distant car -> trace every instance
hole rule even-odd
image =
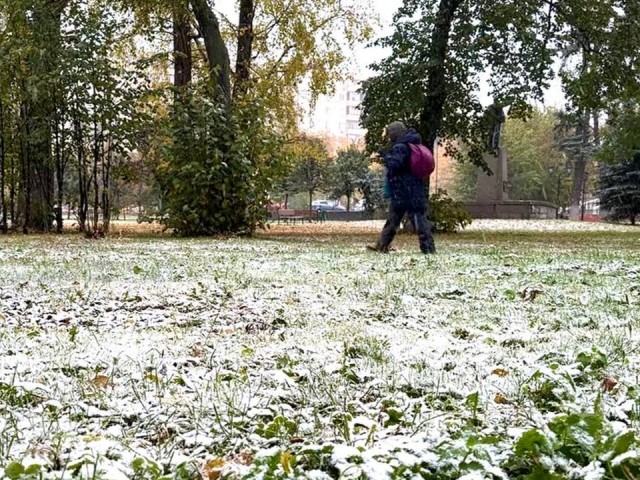
[[[366,203],[365,200],[360,200],[353,206],[352,210],[356,212],[363,211],[364,211],[366,207]]]
[[[327,200],[317,200],[312,202],[312,208],[314,211],[331,212],[345,212],[346,208],[340,205],[336,202],[331,201]]]

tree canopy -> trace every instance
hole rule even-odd
[[[308,79],[312,97],[331,90],[333,83],[346,75],[344,47],[366,40],[372,34],[370,10],[359,8],[363,2],[331,0],[240,0],[237,19],[222,18],[211,0],[17,0],[0,0],[0,57],[6,67],[0,75],[0,151],[2,228],[51,231],[55,219],[57,229],[62,231],[62,204],[75,214],[81,231],[106,233],[118,185],[124,185],[119,175],[132,170],[123,165],[143,155],[142,161],[134,164],[149,167],[148,190],[156,193],[155,209],[144,212],[148,218],[158,218],[178,233],[192,235],[231,231],[252,231],[263,218],[269,191],[283,170],[287,143],[297,135],[296,89],[303,79]]]
[[[638,66],[637,39],[640,10],[636,1],[608,0],[593,3],[576,0],[524,0],[515,2],[511,0],[468,2],[460,0],[405,0],[395,19],[395,31],[391,36],[378,40],[377,44],[391,49],[389,57],[373,66],[376,75],[362,85],[365,95],[362,123],[368,130],[369,149],[378,149],[383,126],[392,120],[402,120],[418,129],[428,146],[432,146],[437,138],[465,143],[465,152],[474,163],[483,165],[482,155],[487,149],[487,119],[479,97],[481,81],[487,81],[489,94],[496,106],[508,108],[511,118],[526,118],[531,115],[533,102],[543,100],[544,89],[555,74],[556,61],[563,60],[560,72],[570,106],[585,115],[593,110],[606,110],[617,101],[637,94],[638,83],[635,72]],[[449,143],[450,149],[460,157],[462,152],[455,148],[456,143]]]
[[[636,103],[627,103],[617,110],[610,120],[608,128],[604,131],[603,145],[598,154],[598,159],[602,162],[599,178],[600,207],[606,212],[611,220],[620,221],[627,220],[635,225],[640,214],[640,111]]]

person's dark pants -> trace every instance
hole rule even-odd
[[[388,217],[380,236],[377,247],[381,251],[388,251],[389,247],[392,242],[405,215],[408,214],[411,221],[412,222],[419,237],[420,248],[423,253],[435,253],[435,243],[433,238],[431,222],[428,221],[424,210],[419,210],[409,209],[396,205],[392,203],[389,208]]]

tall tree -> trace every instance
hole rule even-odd
[[[6,198],[5,194],[6,176],[6,160],[5,139],[4,108],[3,99],[0,95],[0,231],[6,233],[8,229],[7,219],[8,221]]]
[[[219,222],[220,230],[252,230],[255,218],[262,218],[261,209],[265,207],[268,191],[282,169],[281,153],[288,138],[295,135],[298,113],[294,99],[299,82],[308,74],[314,95],[325,92],[340,75],[340,66],[344,59],[340,42],[336,41],[335,34],[339,30],[351,45],[367,37],[371,31],[366,20],[368,14],[359,12],[360,1],[293,0],[286,3],[274,0],[242,0],[239,4],[238,24],[220,18],[206,0],[185,0],[174,4],[190,19],[196,35],[190,39],[200,52],[200,40],[204,45],[205,67],[208,89],[199,84],[202,75],[194,74],[190,94],[183,97],[182,105],[175,105],[169,133],[172,143],[166,151],[172,154],[161,166],[159,179],[166,196],[164,217],[183,216],[202,228],[202,233],[215,233],[216,218],[226,218]],[[209,205],[222,205],[225,210],[214,215],[206,209],[200,210],[205,217],[196,221],[198,206],[189,202],[189,208],[181,210],[186,200],[185,195],[191,195],[195,165],[194,144],[207,145],[211,153],[199,157],[208,180],[199,186],[210,190],[202,194]],[[168,1],[154,0],[155,11],[143,0],[121,0],[121,4],[130,8],[147,23],[151,15],[166,16]],[[201,117],[202,111],[194,111],[191,94],[209,96],[204,101],[208,110],[218,104],[223,110],[210,115],[208,121]],[[182,232],[197,233],[178,218],[172,224]],[[193,124],[194,117],[209,124],[206,131]],[[234,213],[226,211],[232,206],[236,212],[254,216],[244,220]],[[230,56],[236,51],[235,73],[230,70]],[[223,168],[213,168],[205,158],[221,162]],[[176,58],[189,58],[183,51]],[[177,183],[185,183],[184,188],[174,188]],[[175,202],[167,197],[176,195]],[[205,136],[197,138],[196,131]]]
[[[378,149],[383,126],[391,120],[403,120],[417,128],[430,147],[438,136],[444,140],[460,140],[466,144],[468,156],[476,163],[482,165],[482,153],[487,150],[486,133],[488,127],[479,98],[481,77],[488,78],[489,92],[498,106],[508,107],[511,118],[526,118],[531,112],[531,102],[543,100],[543,91],[554,74],[554,62],[559,52],[568,52],[578,41],[590,55],[579,75],[563,74],[566,92],[583,113],[597,111],[601,104],[588,103],[588,98],[620,98],[637,90],[634,71],[639,56],[634,42],[622,42],[626,31],[636,38],[638,34],[630,30],[638,23],[640,12],[635,2],[612,0],[590,3],[579,0],[537,0],[477,2],[454,0],[405,0],[395,19],[396,29],[393,35],[379,41],[379,45],[392,49],[390,57],[374,65],[376,75],[363,85],[365,96],[362,120],[368,131],[368,147]],[[576,64],[572,53],[567,68]],[[462,152],[452,147],[458,158]]]
[[[632,225],[636,225],[637,220],[640,216],[640,153],[636,153],[630,158],[615,164],[605,164],[601,167],[600,176],[600,208],[608,213],[608,218],[615,221],[629,221]]]
[[[637,102],[628,102],[616,109],[611,116],[609,124],[604,134],[602,147],[598,152],[597,157],[602,163],[600,170],[599,180],[600,208],[609,213],[609,218],[616,221],[627,220],[635,225],[640,215],[640,111]]]
[[[254,28],[255,7],[254,0],[241,0],[239,10],[238,35],[238,40],[234,90],[233,95],[236,98],[240,96],[246,95],[249,87],[248,83],[250,79],[253,54]]]
[[[306,192],[308,196],[310,211],[312,208],[313,196],[317,191],[326,186],[329,169],[329,156],[325,145],[322,139],[310,137],[304,137],[298,142],[296,155],[299,157],[293,175],[293,181],[297,192]]]
[[[30,0],[21,4],[21,14],[29,30],[30,49],[24,59],[28,73],[23,79],[23,119],[27,125],[24,132],[27,136],[23,141],[27,143],[24,151],[28,157],[22,160],[26,164],[21,181],[22,186],[23,231],[49,231],[52,226],[54,202],[54,183],[55,173],[51,147],[52,143],[51,120],[54,114],[53,84],[59,69],[58,56],[61,44],[61,33],[62,13],[69,0]]]
[[[406,0],[395,17],[396,31],[391,37],[380,40],[378,44],[391,49],[391,56],[373,66],[376,75],[363,85],[365,94],[362,121],[368,132],[368,145],[373,149],[379,146],[383,126],[391,120],[403,120],[418,129],[427,145],[432,148],[436,138],[464,141],[469,155],[479,165],[486,150],[488,126],[478,95],[482,75],[489,74],[491,93],[497,106],[510,107],[511,117],[524,117],[530,112],[529,101],[542,98],[543,88],[550,76],[552,27],[547,23],[553,14],[533,0],[518,5],[508,0],[493,2],[465,2],[458,0]],[[451,142],[452,153],[460,153]]]
[[[345,150],[339,151],[336,157],[331,164],[328,173],[327,185],[331,190],[333,198],[339,198],[343,196],[347,197],[347,211],[350,211],[351,205],[351,201],[355,193],[365,185],[369,179],[369,167],[370,163],[369,159],[364,153],[353,146]]]
[[[510,199],[519,200],[539,200],[554,203],[558,206],[569,206],[570,185],[570,175],[567,168],[571,166],[567,158],[560,150],[554,139],[556,128],[557,112],[553,110],[535,110],[527,121],[515,119],[508,119],[504,126],[503,135],[504,146],[508,153],[508,194]]]
[[[569,168],[572,172],[572,184],[567,205],[571,208],[573,215],[578,215],[580,205],[583,201],[589,187],[588,178],[598,146],[590,122],[590,117],[577,112],[558,112],[556,116],[556,125],[554,131],[555,142],[558,149],[566,155],[570,162]],[[584,216],[584,207],[579,215]]]

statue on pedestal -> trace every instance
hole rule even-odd
[[[486,147],[490,152],[497,153],[500,146],[500,138],[502,127],[506,120],[506,116],[502,107],[494,103],[485,110],[484,119],[487,128]]]

